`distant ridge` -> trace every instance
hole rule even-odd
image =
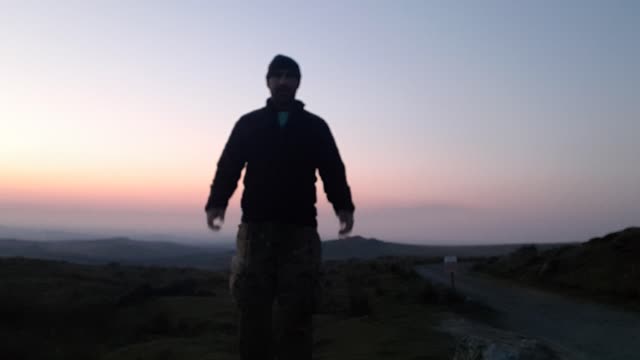
[[[234,243],[234,236],[224,236],[217,235],[214,237],[209,234],[194,235],[168,232],[152,232],[141,230],[111,230],[97,231],[70,230],[51,228],[24,227],[16,226],[8,226],[0,224],[0,239],[15,239],[39,241],[57,241],[118,238],[128,238],[143,241],[156,241],[209,246],[213,246],[217,245],[221,248],[229,249]]]
[[[217,267],[213,264],[207,264],[206,259],[213,263],[218,256],[228,257],[229,251],[222,250],[218,247],[214,247],[187,245],[169,242],[149,241],[140,241],[122,237],[85,240],[51,241],[40,241],[9,239],[0,239],[0,257],[23,257],[66,261],[87,264],[99,264],[113,262],[119,262],[126,264],[212,268]]]
[[[76,240],[103,237],[96,233],[89,232],[62,230],[60,229],[32,228],[13,226],[0,225],[0,238],[13,238],[15,239],[55,241],[66,240]]]
[[[227,269],[234,250],[214,244],[210,245],[191,245],[165,241],[146,241],[135,240],[125,237],[112,237],[86,240],[46,241],[23,240],[12,238],[0,239],[0,257],[22,257],[65,261],[84,264],[103,264],[113,262],[131,265],[138,265],[182,267],[191,267],[215,270]],[[504,255],[522,246],[523,244],[467,246],[433,246],[393,243],[354,235],[345,239],[324,241],[322,244],[323,260],[340,260],[353,258],[368,259],[384,256],[403,256],[440,257],[448,255],[455,255],[461,257],[480,257]],[[554,245],[542,245],[549,248]]]
[[[450,246],[438,245],[425,245],[405,244],[382,241],[374,238],[365,238],[361,236],[354,236],[343,239],[327,241],[323,243],[323,258],[326,260],[336,260],[354,258],[361,258],[366,259],[384,256],[410,256],[433,257],[441,257],[449,255],[453,255],[461,257],[482,257],[503,255],[509,253],[524,245],[522,244],[486,245],[470,245],[464,246],[454,245]],[[553,247],[559,245],[541,245],[547,247]]]

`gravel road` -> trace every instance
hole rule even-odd
[[[623,360],[640,359],[640,314],[585,300],[579,300],[539,290],[516,285],[512,283],[467,271],[463,266],[456,275],[456,289],[469,298],[483,303],[500,312],[500,326],[506,330],[513,331],[526,336],[540,339],[568,350],[579,358],[590,360]],[[417,271],[425,278],[435,283],[450,283],[449,275],[445,273],[442,265],[417,267]]]

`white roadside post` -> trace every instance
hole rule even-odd
[[[457,260],[458,262],[457,256],[445,256],[444,259],[444,268],[445,272],[450,274],[451,284],[451,288],[455,290],[455,274],[457,270]]]

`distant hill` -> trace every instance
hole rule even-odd
[[[169,242],[186,244],[203,245],[207,247],[217,247],[228,250],[235,244],[235,239],[231,236],[218,234],[214,237],[210,235],[203,235],[175,234],[163,232],[152,232],[141,230],[137,231],[125,230],[84,231],[78,230],[68,230],[52,228],[38,228],[30,227],[8,226],[0,224],[0,239],[16,239],[42,241],[56,241],[79,240],[113,238],[132,238],[137,240],[146,241]]]
[[[323,243],[323,258],[327,260],[338,260],[352,258],[359,258],[368,259],[383,256],[405,256],[438,257],[453,255],[460,257],[483,257],[504,255],[513,251],[522,246],[522,244],[490,245],[464,246],[437,246],[405,244],[388,242],[375,239],[369,239],[358,236],[343,239],[327,241]],[[548,247],[559,246],[555,244],[544,245]]]
[[[550,286],[565,290],[570,289],[593,295],[601,295],[612,296],[618,299],[624,299],[636,301],[640,300],[640,228],[632,227],[601,237],[597,237],[583,243],[564,246],[552,249],[542,250],[534,246],[525,246],[506,256],[492,259],[483,264],[479,264],[476,269],[496,275],[511,278],[544,286]]]
[[[214,247],[187,245],[169,242],[138,241],[126,238],[107,238],[103,239],[58,241],[35,241],[12,239],[0,239],[0,257],[20,257],[67,261],[85,264],[102,264],[112,262],[118,262],[126,264],[193,267],[204,268],[219,268],[218,262],[221,258],[228,259],[230,255],[230,251]]]
[[[72,231],[57,229],[39,228],[35,228],[12,226],[0,225],[0,238],[9,239],[21,239],[50,241],[73,240],[78,240],[103,237],[104,236],[96,233],[76,231]]]
[[[205,246],[191,245],[160,241],[141,241],[118,237],[101,239],[58,241],[38,241],[11,239],[0,239],[0,257],[22,257],[65,261],[83,264],[103,264],[111,262],[134,265],[146,265],[201,268],[202,269],[220,270],[227,269],[234,251],[217,245]],[[354,258],[369,259],[384,256],[401,256],[440,257],[448,255],[455,255],[461,257],[480,257],[504,255],[516,249],[521,245],[444,246],[429,246],[394,243],[354,236],[344,239],[323,242],[323,260],[338,260]]]

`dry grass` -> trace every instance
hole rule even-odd
[[[107,360],[148,359],[235,359],[236,310],[227,291],[227,274],[188,269],[152,268],[117,266],[84,266],[57,262],[17,259],[0,259],[0,340],[0,351],[6,359],[103,359]],[[425,299],[425,282],[413,271],[412,262],[399,259],[362,261],[328,262],[325,267],[324,294],[315,323],[316,329],[314,357],[319,359],[449,359],[454,346],[453,339],[434,330],[441,308]]]

